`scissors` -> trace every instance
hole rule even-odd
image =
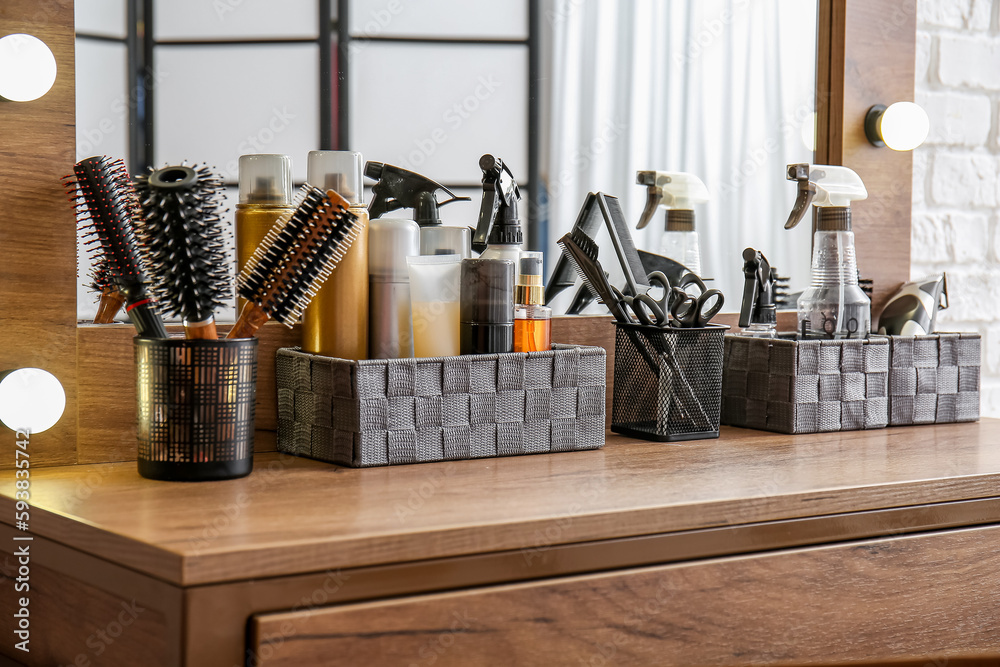
[[[631,296],[625,296],[615,288],[616,296],[630,308],[640,323],[645,325],[662,327],[667,326],[669,318],[669,311],[672,285],[663,272],[656,271],[648,274],[647,279],[650,287],[659,287],[662,291],[661,299],[655,299],[647,293]]]
[[[707,289],[701,278],[694,273],[688,272],[683,275],[675,286],[671,288],[670,303],[670,313],[673,326],[681,327],[704,327],[721,309],[724,303],[724,297],[719,289]],[[691,286],[695,286],[698,291],[697,295],[690,294],[686,289]]]

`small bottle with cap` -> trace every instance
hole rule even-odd
[[[411,298],[407,257],[420,256],[420,229],[415,220],[380,218],[369,222],[369,251],[368,262],[370,283],[369,288],[369,358],[378,359],[410,358],[414,356]]]
[[[292,174],[291,157],[281,154],[250,154],[239,157],[239,198],[235,214],[235,242],[238,274],[250,259],[259,244],[277,221],[283,216],[293,211]],[[236,312],[241,312],[246,301],[239,297]]]
[[[544,293],[542,273],[543,269],[543,252],[526,251],[520,254],[518,280],[515,291],[514,352],[528,352],[551,350],[551,308],[544,306]]]

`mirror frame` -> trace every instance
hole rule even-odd
[[[0,33],[31,33],[47,43],[56,57],[59,72],[53,89],[41,99],[24,104],[0,100],[0,184],[6,197],[0,212],[0,314],[0,371],[32,366],[48,369],[65,385],[67,399],[66,412],[57,427],[31,438],[30,449],[33,466],[135,460],[135,417],[131,341],[133,333],[129,325],[78,326],[76,312],[76,254],[76,225],[59,177],[71,173],[75,159],[74,7],[72,0],[54,0],[39,5],[33,0],[5,0],[0,7]],[[870,105],[913,99],[917,0],[819,0],[817,76],[817,164],[844,164],[859,172],[871,196],[853,212],[860,267],[874,282],[873,310],[877,312],[890,294],[909,278],[912,154],[871,147],[864,136],[863,119]],[[554,337],[581,343],[601,342],[613,352],[613,335],[607,317],[565,318],[555,321]],[[274,448],[275,411],[273,364],[261,363],[258,393],[258,451]],[[275,348],[296,344],[297,332],[277,325],[262,329],[260,359],[272,358]],[[0,458],[0,468],[13,468],[14,434],[9,432],[0,449],[11,455]],[[732,314],[726,323],[736,324]]]

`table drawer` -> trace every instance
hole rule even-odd
[[[832,663],[877,659],[1000,658],[1000,527],[987,527],[662,566],[258,616],[252,617],[250,646],[260,667],[304,665],[607,665],[718,665]]]

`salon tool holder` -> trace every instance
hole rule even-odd
[[[184,481],[200,481],[230,479],[245,476],[252,471],[258,342],[256,338],[234,339],[156,339],[136,337],[134,341],[137,405],[138,469],[141,475],[150,479]]]
[[[728,327],[719,325],[682,328],[648,326],[616,322],[614,385],[611,430],[629,436],[664,442],[714,438],[719,437],[723,365],[723,338]]]
[[[278,447],[280,451],[347,466],[365,467],[602,448],[605,438],[606,351],[601,347],[556,346],[551,351],[430,358],[350,361],[307,354],[293,347],[277,351]]]

